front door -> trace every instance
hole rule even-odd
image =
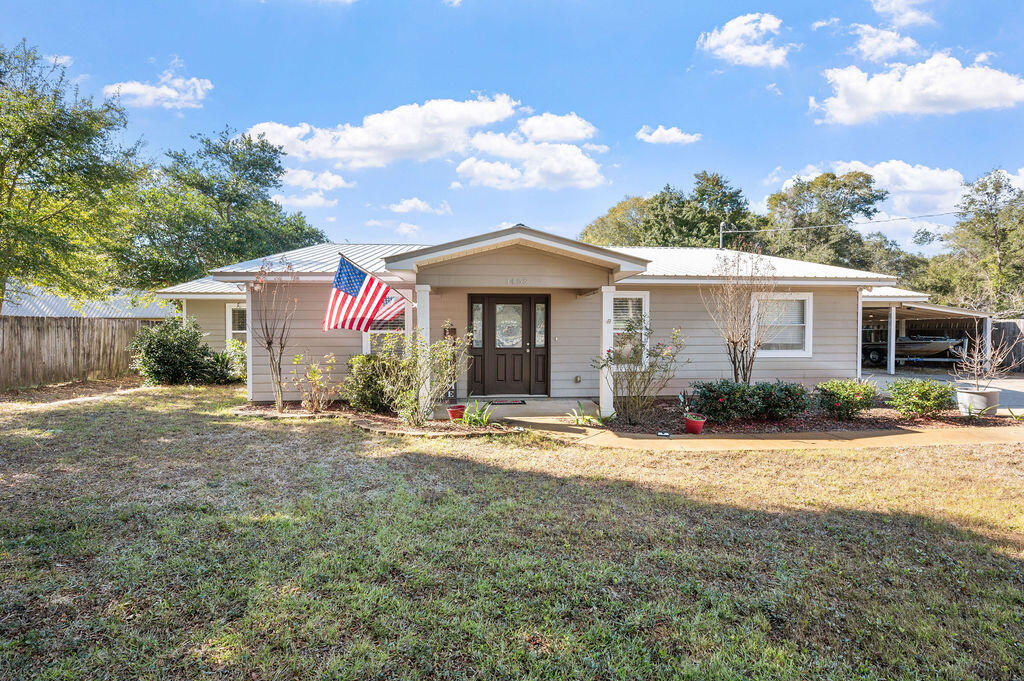
[[[474,339],[471,350],[473,361],[470,377],[470,389],[473,394],[509,395],[548,394],[548,351],[547,332],[549,308],[547,295],[471,295],[470,300],[470,324]]]

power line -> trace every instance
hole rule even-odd
[[[913,220],[946,216],[956,214],[956,210],[947,212],[901,217],[897,217],[879,220],[848,223],[837,223],[796,227],[785,227],[762,229],[732,230],[725,230],[723,226],[727,223],[722,223],[721,234],[751,233],[757,233],[802,230],[846,226],[854,227],[858,226],[889,223],[898,221]]]

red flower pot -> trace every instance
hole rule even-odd
[[[701,434],[706,418],[699,414],[687,414],[684,416],[685,422],[685,432],[689,434]]]
[[[447,407],[447,412],[451,420],[456,420],[460,419],[464,416],[466,405],[454,405]]]

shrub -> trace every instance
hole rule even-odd
[[[293,357],[293,363],[296,367],[292,372],[291,382],[300,393],[302,407],[313,413],[323,412],[329,405],[337,391],[337,385],[330,380],[337,359],[333,353],[327,353],[321,362],[310,361],[301,375],[298,374],[298,366],[304,362],[304,356],[300,354]]]
[[[341,396],[351,407],[359,411],[379,413],[389,411],[390,407],[386,395],[383,382],[384,370],[381,358],[373,354],[352,356],[348,361],[348,375],[343,385]]]
[[[226,347],[225,352],[230,360],[231,372],[233,379],[240,381],[246,381],[247,373],[246,343],[233,338],[231,338],[226,341]]]
[[[743,417],[756,417],[764,409],[759,395],[747,384],[727,379],[721,379],[716,381],[696,382],[692,384],[693,396],[691,410],[701,413],[710,422],[721,424]]]
[[[836,379],[817,384],[818,403],[821,408],[833,417],[841,419],[851,419],[862,411],[874,405],[877,389],[874,384],[851,379]]]
[[[903,378],[895,381],[889,386],[890,398],[888,402],[902,417],[930,417],[953,406],[954,402],[955,387],[951,384],[932,380]]]
[[[237,381],[234,371],[232,360],[228,351],[212,353],[208,359],[206,370],[205,381],[210,383],[221,384],[229,384]]]
[[[203,334],[195,319],[187,318],[184,322],[179,319],[169,319],[155,325],[142,327],[129,346],[133,368],[139,371],[147,384],[175,384],[204,382],[208,379],[211,351],[203,339]]]
[[[794,417],[806,411],[810,403],[810,391],[803,385],[799,383],[789,383],[779,380],[772,382],[758,382],[752,387],[760,403],[760,410],[757,417],[769,421],[779,421]]]

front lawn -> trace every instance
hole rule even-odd
[[[146,390],[94,401],[0,407],[0,678],[392,679],[396,678],[1015,679],[1024,673],[1024,447],[738,453],[647,453],[565,447],[525,434],[467,441],[373,437],[333,419],[284,423],[230,415],[229,408],[242,402],[241,389],[213,387]]]

